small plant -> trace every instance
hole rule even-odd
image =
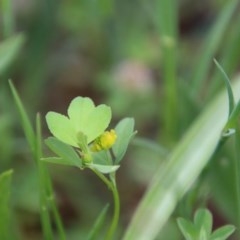
[[[212,231],[212,227],[213,221],[212,215],[210,211],[206,209],[201,209],[197,210],[194,216],[194,221],[192,222],[183,218],[178,218],[177,221],[179,227],[186,240],[224,240],[228,238],[235,230],[235,227],[232,225],[226,225],[219,228],[214,231]]]
[[[54,157],[42,158],[42,160],[53,163],[68,165],[77,167],[82,170],[87,168],[92,170],[107,186],[112,191],[114,202],[114,212],[111,224],[105,239],[112,239],[118,223],[120,208],[119,196],[116,181],[116,170],[120,167],[120,163],[127,149],[129,143],[134,134],[134,120],[130,118],[126,118],[120,121],[115,128],[108,131],[105,130],[109,125],[111,118],[111,108],[103,104],[96,106],[90,98],[84,97],[76,97],[71,102],[68,108],[68,117],[55,112],[49,112],[46,116],[46,120],[49,128],[54,137],[47,138],[45,142],[48,146],[58,157]]]

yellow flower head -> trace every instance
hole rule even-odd
[[[106,150],[112,147],[116,140],[117,136],[115,130],[111,129],[113,130],[107,131],[106,131],[96,139],[93,143],[91,147],[91,150],[95,152],[103,150]]]

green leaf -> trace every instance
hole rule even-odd
[[[88,168],[96,170],[104,174],[108,174],[109,173],[114,172],[121,166],[119,165],[105,165],[95,164],[91,163],[93,164],[88,164],[87,167],[90,167]]]
[[[216,65],[222,74],[224,78],[225,83],[227,90],[228,94],[229,110],[229,116],[230,116],[234,108],[235,104],[233,93],[231,86],[231,83],[227,75],[221,66],[217,61],[215,58],[214,61]]]
[[[207,237],[210,236],[210,235],[212,231],[212,215],[209,210],[205,209],[198,209],[194,216],[194,223],[197,228],[199,231],[203,228],[204,231],[207,235]]]
[[[79,136],[79,132],[85,135],[87,139],[87,144],[95,139],[104,132],[104,131],[108,126],[111,119],[111,108],[103,104],[96,107],[90,98],[76,97],[71,102],[68,108],[68,112],[69,118],[61,114],[54,112],[48,112],[46,116],[46,120],[49,128],[52,134],[57,138],[63,142],[75,147],[79,147],[79,142],[78,140]]]
[[[210,159],[215,150],[222,132],[222,130],[228,118],[228,104],[226,100],[226,91],[223,91],[220,95],[215,98],[206,108],[201,115],[197,118],[173,151],[166,162],[165,166],[161,166],[154,175],[152,181],[149,185],[147,190],[134,214],[133,218],[126,231],[123,240],[130,240],[134,239],[143,240],[147,239],[151,240],[155,239],[157,235],[162,229],[174,210],[179,201],[190,188]],[[240,77],[233,84],[234,98],[238,101],[240,94],[239,90],[240,86]]]
[[[109,204],[107,204],[102,210],[95,222],[92,228],[91,229],[90,233],[88,235],[87,240],[98,240],[99,238],[99,232],[101,227],[103,226],[105,218],[106,218],[106,215],[109,208]]]
[[[70,120],[73,125],[76,132],[83,132],[87,137],[87,143],[89,143],[95,139],[104,132],[104,131],[108,126],[110,122],[111,118],[111,108],[103,104],[96,107],[94,105],[93,101],[89,98],[79,97],[75,97],[71,102],[68,109],[68,113]]]
[[[56,138],[52,137],[50,137],[45,140],[46,145],[56,154],[61,158],[44,158],[41,160],[48,161],[53,163],[57,163],[71,166],[82,167],[82,161],[78,155],[72,147],[60,141]]]
[[[10,187],[13,170],[8,170],[0,175],[0,219],[0,239],[11,239],[10,235],[9,216],[10,214],[9,207]]]
[[[235,230],[236,228],[232,225],[226,225],[222,227],[221,227],[214,231],[210,238],[210,240],[224,240],[228,238]]]
[[[197,230],[195,226],[194,226],[192,222],[185,220],[187,219],[182,218],[178,218],[177,221],[178,226],[186,240],[195,240],[197,236]]]
[[[199,60],[198,64],[196,64],[196,67],[197,68],[193,69],[193,79],[190,81],[193,83],[191,87],[191,95],[195,97],[201,88],[202,83],[207,79],[207,75],[211,66],[211,63],[216,51],[221,43],[221,42],[228,26],[232,16],[234,13],[236,9],[236,5],[238,4],[238,0],[234,0],[232,1],[227,3],[225,7],[223,9],[208,35],[204,44],[202,53]]]
[[[18,56],[19,52],[23,45],[25,40],[25,38],[23,34],[17,34],[19,35],[15,35],[10,38],[6,39],[5,41],[0,43],[0,74],[1,76],[15,59]]]
[[[198,240],[208,240],[209,238],[208,239],[208,234],[203,227],[202,227],[199,232],[199,235]]]
[[[107,150],[103,150],[103,151],[96,152],[92,152],[93,162],[94,164],[105,165],[111,165],[112,163],[112,161],[109,155]]]
[[[48,157],[44,158],[41,158],[41,160],[49,163],[64,165],[68,166],[72,166],[76,167],[76,164],[74,163],[69,162],[69,161],[64,158],[58,157]]]
[[[18,110],[21,118],[21,123],[28,143],[33,154],[34,154],[35,150],[35,134],[33,130],[32,126],[23,105],[21,100],[14,86],[10,80],[9,82],[10,88],[12,93]]]
[[[116,134],[117,134],[117,138],[115,143],[112,148],[113,150],[113,152],[116,158],[115,162],[118,163],[120,162],[125,154],[128,147],[129,143],[131,139],[134,135],[134,119],[130,118],[125,118],[119,122],[115,128]]]
[[[237,104],[233,110],[224,128],[223,134],[224,133],[226,134],[230,128],[231,132],[233,128],[234,129],[235,129],[239,116],[240,112],[240,99],[237,103]]]
[[[76,134],[75,130],[72,125],[69,119],[65,116],[61,114],[54,112],[48,112],[46,116],[46,120],[50,131],[53,135],[54,136],[63,142],[72,146],[77,147],[78,147],[77,142]]]

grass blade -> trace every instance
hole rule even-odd
[[[177,104],[178,100],[177,93],[177,47],[177,34],[178,36],[177,24],[178,1],[174,0],[158,0],[156,4],[157,14],[158,18],[159,32],[161,39],[162,63],[163,76],[164,86],[164,103],[164,124],[165,126],[163,135],[164,139],[168,140],[172,136],[176,136],[178,122],[176,121],[178,112],[177,109]],[[161,135],[162,138],[162,132]]]
[[[9,66],[14,60],[17,56],[20,50],[24,43],[25,39],[24,35],[23,34],[19,34],[11,37],[0,43],[0,57],[1,55],[0,62],[0,75],[4,75],[3,74]]]
[[[0,5],[1,3],[1,11],[3,23],[3,36],[6,37],[11,36],[11,35],[14,31],[14,22],[13,5],[13,1],[11,0],[1,0]]]
[[[97,240],[99,239],[99,235],[98,235],[100,230],[104,223],[104,221],[106,217],[107,212],[109,208],[109,204],[107,204],[102,210],[95,222],[87,238],[87,240]]]
[[[174,210],[178,202],[189,189],[193,183],[197,178],[209,160],[215,149],[219,141],[223,127],[227,120],[228,114],[228,108],[226,92],[225,91],[217,97],[214,100],[197,119],[181,141],[176,147],[172,153],[168,162],[156,172],[156,174],[148,188],[136,211],[123,239],[126,240],[130,240],[134,239],[143,240],[147,239],[150,240],[154,239],[161,230]],[[233,85],[233,87],[236,99],[239,99],[240,95],[240,78]]]
[[[12,170],[8,170],[0,175],[0,219],[0,239],[11,239],[10,235],[9,216],[10,215],[9,208],[8,203],[9,205],[10,187],[11,179],[13,171]]]
[[[228,94],[229,108],[229,117],[232,112],[234,108],[235,104],[234,98],[231,86],[231,83],[227,75],[221,66],[217,61],[215,58],[214,61],[216,65],[222,74],[224,78],[225,83],[227,90]]]
[[[21,121],[24,132],[28,143],[33,154],[35,154],[35,136],[34,131],[31,124],[26,112],[19,96],[11,80],[9,80],[9,82],[10,88],[12,93],[18,110],[21,118]]]
[[[238,0],[234,0],[228,3],[228,4],[223,10],[220,14],[218,19],[217,19],[215,24],[210,32],[202,49],[204,49],[202,54],[196,67],[193,72],[192,86],[192,90],[191,92],[192,96],[196,96],[198,92],[201,87],[202,83],[206,80],[208,72],[211,66],[211,62],[221,42],[223,36],[234,12],[238,3]]]

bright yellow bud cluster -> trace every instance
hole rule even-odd
[[[116,133],[113,129],[109,131],[106,131],[96,139],[93,143],[91,147],[91,150],[95,152],[103,150],[106,150],[112,147],[115,142],[117,137]]]

